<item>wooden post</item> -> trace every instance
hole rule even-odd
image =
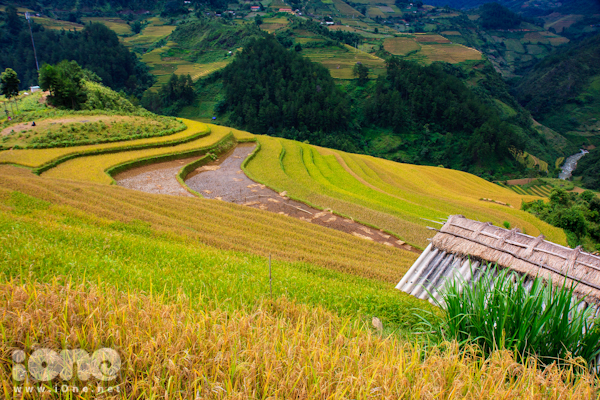
[[[272,299],[272,276],[271,259],[271,253],[269,256],[269,272],[270,290],[270,295]]]

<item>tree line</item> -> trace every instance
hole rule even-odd
[[[310,140],[310,133],[323,132],[339,134],[347,130],[350,118],[348,97],[337,87],[327,69],[302,57],[294,51],[288,51],[271,34],[263,38],[251,41],[235,59],[219,73],[224,85],[225,99],[217,108],[221,113],[228,112],[230,122],[258,134],[282,135],[284,131],[300,140]]]
[[[87,24],[82,31],[60,31],[47,29],[32,21],[31,25],[39,66],[45,63],[56,64],[63,60],[74,60],[82,67],[92,71],[99,76],[103,84],[117,91],[121,91],[139,98],[145,90],[154,84],[154,78],[149,72],[149,68],[144,64],[120,42],[116,34],[104,25],[99,23]],[[21,90],[38,84],[38,74],[30,32],[25,19],[18,15],[14,7],[8,6],[0,30],[0,65],[4,68],[8,67],[16,71],[21,81]]]

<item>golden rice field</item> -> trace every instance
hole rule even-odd
[[[43,221],[63,221],[62,215],[69,210],[69,214],[104,226],[111,223],[125,224],[122,229],[150,229],[157,234],[169,238],[180,238],[190,245],[200,243],[220,249],[239,251],[262,256],[272,255],[275,260],[312,263],[334,270],[380,281],[394,286],[416,259],[416,254],[365,240],[348,234],[277,214],[222,201],[185,197],[157,195],[126,189],[120,186],[73,180],[65,176],[58,180],[47,173],[40,177],[34,175],[25,169],[11,166],[0,166],[0,200],[10,198],[13,190],[52,204],[48,211],[58,212],[58,216],[44,216]],[[2,205],[0,211],[7,209]]]
[[[184,119],[180,119],[188,128],[172,135],[159,137],[133,140],[125,142],[116,142],[96,145],[76,146],[64,148],[35,149],[7,150],[0,152],[0,164],[14,164],[33,168],[37,168],[61,158],[67,156],[75,154],[82,154],[101,151],[109,151],[121,148],[125,146],[129,149],[151,145],[155,145],[166,144],[170,142],[180,142],[190,140],[207,131],[207,126],[198,122]]]
[[[422,46],[421,51],[416,55],[424,55],[429,62],[442,61],[453,63],[458,63],[470,60],[482,60],[482,53],[474,49],[458,44],[439,44],[437,45],[430,45]]]
[[[394,336],[383,337],[347,318],[342,318],[322,308],[302,305],[284,298],[260,301],[249,309],[229,311],[218,304],[199,311],[192,306],[193,300],[182,292],[169,297],[130,291],[126,293],[110,288],[62,283],[69,278],[47,283],[23,283],[12,281],[0,285],[0,303],[7,312],[0,317],[4,338],[0,348],[5,354],[11,347],[22,348],[26,338],[36,338],[51,348],[82,348],[90,352],[109,343],[117,349],[123,366],[117,383],[123,389],[110,397],[117,399],[148,398],[150,393],[156,398],[181,399],[201,398],[206,399],[292,398],[415,399],[590,399],[598,395],[597,381],[589,374],[576,374],[576,366],[562,370],[553,365],[543,369],[532,360],[525,365],[516,363],[510,352],[496,352],[484,360],[474,348],[460,350],[455,343],[445,343],[427,352],[422,345],[401,340]],[[11,397],[14,389],[7,380],[3,380],[0,389],[6,398]],[[94,394],[81,394],[81,399],[94,398]]]
[[[93,23],[101,23],[105,25],[119,35],[128,35],[132,33],[131,27],[127,23],[127,22],[119,18],[92,17],[82,18],[85,23],[95,22]]]
[[[356,220],[393,233],[414,246],[424,248],[432,234],[426,226],[440,227],[429,220],[438,221],[452,214],[461,214],[473,219],[491,222],[500,226],[505,221],[531,235],[536,236],[542,233],[550,240],[562,244],[566,243],[564,232],[541,221],[519,209],[522,200],[529,201],[539,198],[532,196],[522,196],[470,174],[448,169],[397,163],[377,158],[321,148],[292,141],[261,136],[258,140],[261,147],[255,158],[246,165],[247,174],[255,180],[281,191],[287,191],[292,198],[296,198],[323,209],[329,208],[336,212]],[[512,207],[481,200],[485,198],[508,204]]]
[[[37,17],[33,16],[35,17],[31,17],[37,24],[42,25],[45,29],[62,30],[81,30],[85,27],[80,24],[67,21],[59,20],[54,19],[45,17]]]
[[[188,153],[194,151],[199,151],[216,145],[220,142],[231,132],[231,128],[214,125],[207,125],[210,130],[210,134],[194,140],[181,144],[169,146],[96,155],[75,158],[62,163],[42,174],[43,177],[68,179],[72,180],[110,184],[113,182],[111,177],[105,172],[110,168],[126,162],[132,161],[149,157],[158,157],[164,155],[183,153]],[[202,123],[195,123],[202,131],[206,125]]]
[[[425,35],[403,36],[390,38],[386,38],[383,43],[386,50],[395,55],[405,56],[410,54],[410,58],[427,63],[438,61],[443,61],[451,63],[458,63],[470,60],[480,60],[482,55],[479,51],[459,44],[452,43],[447,39],[439,35],[433,35]]]
[[[342,0],[333,0],[333,3],[337,9],[340,13],[342,15],[350,17],[354,16],[356,18],[360,17],[364,17],[365,16]]]
[[[359,50],[357,50],[350,46],[346,45],[344,50],[338,47],[316,48],[311,48],[303,49],[303,55],[311,59],[311,61],[320,63],[328,69],[333,77],[337,79],[353,79],[352,70],[356,63],[360,62],[370,68],[372,74],[382,74],[385,70],[385,64],[383,60],[377,57]]]
[[[414,36],[415,40],[420,43],[450,43],[450,41],[446,38],[440,35],[432,34],[418,34]]]
[[[412,37],[395,37],[391,38],[386,38],[383,43],[385,50],[389,52],[394,55],[406,55],[413,51],[418,51],[421,49],[421,45]]]

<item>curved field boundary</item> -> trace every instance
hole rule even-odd
[[[185,180],[189,174],[198,168],[207,164],[213,160],[207,153],[205,156],[182,167],[176,177],[179,183],[191,194],[198,197],[203,198],[204,196],[189,187],[185,182]],[[226,146],[219,146],[215,149],[217,156],[239,143],[255,142],[259,146],[255,137],[250,137],[238,134],[243,131],[232,130],[233,139],[230,146],[228,142],[222,144]],[[244,162],[254,154],[256,149],[253,152]]]
[[[203,198],[203,196],[199,193],[190,188],[185,182],[185,180],[189,174],[198,168],[209,163],[212,159],[209,154],[203,155],[203,157],[184,166],[180,169],[176,177],[179,183],[190,193],[195,196]],[[221,143],[217,145],[211,150],[215,150],[215,154],[219,155],[233,147],[237,144],[237,142],[233,133],[232,132],[230,137],[229,137]]]
[[[148,165],[160,162],[164,162],[201,155],[205,155],[200,159],[188,164],[188,166],[197,163],[202,159],[206,164],[206,160],[210,160],[209,152],[215,149],[217,154],[229,148],[234,144],[234,138],[232,133],[230,133],[212,146],[184,152],[170,153],[154,156],[146,157],[124,162],[111,167],[105,170],[105,173],[110,176],[112,180],[112,184],[117,184],[113,177],[113,176],[117,174],[131,169]],[[178,173],[178,181],[180,181]]]
[[[113,184],[113,179],[105,172],[114,167],[123,165],[122,169],[111,170],[112,174],[133,167],[128,163],[143,159],[146,164],[155,162],[159,159],[163,161],[170,159],[184,158],[202,154],[223,140],[228,135],[233,135],[229,128],[214,125],[210,125],[210,135],[205,135],[195,140],[173,146],[146,149],[80,157],[67,161],[44,173],[42,177],[51,177],[108,184]]]
[[[173,135],[142,139],[125,142],[119,142],[96,145],[78,146],[63,148],[41,149],[10,150],[0,152],[0,164],[14,164],[32,168],[34,173],[39,175],[65,162],[78,157],[121,152],[126,151],[145,149],[168,146],[174,146],[192,141],[210,134],[210,129],[205,123],[182,119],[186,127]]]
[[[318,194],[314,186],[303,196],[288,192],[285,196],[291,199],[305,204],[310,207],[319,210],[327,210],[333,214],[345,219],[350,219],[367,227],[382,231],[393,236],[397,237],[398,233],[393,232],[389,229],[382,228],[366,220],[356,218],[349,214],[353,212],[346,213],[328,206],[326,204],[335,204],[335,199]],[[286,169],[283,162],[287,153],[283,145],[279,153],[278,161],[284,176],[280,176],[277,182],[262,178],[254,174],[248,165],[258,155],[261,150],[261,140],[257,140],[257,146],[253,152],[244,161],[241,165],[242,169],[247,176],[254,181],[263,184],[273,190],[280,192],[284,190],[279,184],[286,182],[292,183],[292,177],[286,173]],[[305,173],[310,174],[303,163],[299,168],[303,168]],[[356,210],[350,205],[343,210]],[[285,185],[286,192],[290,186]],[[268,140],[266,136],[260,138]],[[299,152],[302,153],[302,147]]]

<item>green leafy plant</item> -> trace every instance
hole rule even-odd
[[[526,276],[521,276],[508,269],[500,270],[495,266],[485,272],[476,284],[458,279],[448,281],[442,293],[442,298],[438,304],[443,310],[439,328],[443,336],[456,339],[462,344],[476,344],[487,354],[498,349],[512,349],[521,359],[533,354],[546,364],[567,359],[580,357],[592,365],[600,352],[600,328],[597,319],[593,319],[592,306],[580,307],[584,300],[573,298],[575,286],[569,286],[565,283],[559,287],[549,284],[542,277],[537,277],[530,283],[526,281]],[[431,330],[433,326],[429,321],[427,329]]]

